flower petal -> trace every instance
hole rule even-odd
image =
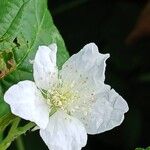
[[[85,46],[80,52],[74,55],[64,64],[60,73],[61,78],[65,86],[66,82],[69,88],[70,85],[70,90],[76,94],[77,99],[72,104],[68,105],[67,109],[70,114],[77,118],[85,125],[86,129],[89,134],[94,134],[103,132],[111,129],[116,126],[120,125],[124,117],[124,113],[128,111],[128,106],[121,96],[114,91],[115,90],[110,90],[110,86],[104,84],[105,76],[106,59],[109,57],[109,53],[104,55],[99,53],[97,47],[94,43],[90,43]]]
[[[84,127],[80,121],[66,114],[62,111],[58,111],[60,112],[57,112],[50,117],[49,123],[46,129],[43,130],[43,129],[40,130],[40,134],[42,138],[50,150],[79,150],[86,145],[87,140],[87,136],[86,131]]]
[[[39,46],[38,50],[36,54],[33,66],[34,79],[36,84],[38,87],[46,90],[50,89],[53,84],[54,84],[57,79],[57,73],[58,71],[56,65],[56,58],[57,46],[56,44],[52,44],[48,46],[50,47],[44,46]]]
[[[105,131],[109,130],[121,124],[124,118],[124,112],[125,114],[128,110],[128,106],[126,102],[119,94],[114,91],[116,90],[110,90],[108,86],[104,86],[103,88],[104,89],[99,92],[94,94],[90,97],[90,96],[86,98],[86,104],[83,99],[85,99],[85,97],[81,97],[83,98],[80,100],[80,108],[79,110],[72,113],[72,115],[80,120],[85,126],[88,134],[94,134],[101,133]]]
[[[107,98],[106,98],[109,103],[110,103],[112,108],[113,108],[110,114],[110,118],[108,119],[103,119],[103,125],[102,123],[98,130],[100,131],[98,132],[103,132],[107,130],[109,130],[121,124],[124,118],[124,113],[126,113],[129,109],[127,102],[113,89],[111,89]]]
[[[39,127],[44,128],[47,126],[49,118],[49,111],[48,107],[43,98],[43,97],[40,92],[37,88],[34,82],[26,80],[27,81],[22,81],[17,84],[14,85],[7,90],[4,96],[4,98],[5,102],[9,104],[11,109],[12,113],[26,120],[29,120],[36,123]]]
[[[94,43],[90,43],[86,45],[85,45],[81,51],[80,51],[76,54],[69,58],[63,66],[61,72],[60,71],[60,76],[61,76],[63,81],[70,82],[70,83],[75,82],[77,83],[81,76],[84,77],[91,77],[96,78],[97,82],[104,82],[105,78],[105,70],[106,64],[105,62],[106,60],[109,56],[109,54],[100,54],[98,50],[98,48]]]

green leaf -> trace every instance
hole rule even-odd
[[[134,150],[150,150],[150,146],[146,148],[137,148]]]
[[[47,0],[0,0],[0,7],[1,5],[0,14],[0,128],[1,130],[0,135],[4,131],[4,127],[14,123],[17,117],[13,117],[12,122],[7,121],[4,119],[8,113],[10,115],[10,110],[8,105],[3,101],[4,94],[9,87],[18,82],[22,80],[33,80],[33,71],[31,62],[34,58],[36,52],[39,45],[48,45],[55,42],[58,46],[58,50],[57,57],[59,69],[66,60],[67,60],[69,56],[62,38],[54,24],[51,16],[47,8]],[[9,140],[3,140],[7,146],[12,140],[18,136],[16,133],[17,129],[17,125],[14,133],[14,130]],[[27,130],[26,128],[21,131],[19,135],[23,133]]]
[[[2,133],[6,128],[6,126],[7,128],[9,124],[10,128],[7,136],[3,138],[2,136],[2,140],[0,142],[0,150],[6,150],[10,145],[13,140],[22,134],[23,134],[27,131],[34,127],[35,125],[34,123],[30,122],[26,124],[23,126],[19,126],[19,124],[21,120],[20,118],[15,116],[10,113],[7,114],[0,118],[0,133]]]
[[[1,5],[0,14],[0,80],[0,107],[4,106],[3,110],[1,108],[0,110],[0,116],[8,112],[8,108],[3,101],[3,96],[6,90],[12,85],[22,80],[28,79],[31,80],[33,79],[32,74],[32,65],[29,61],[33,60],[38,46],[43,44],[48,45],[53,42],[57,43],[58,47],[58,66],[60,67],[65,62],[68,57],[68,54],[65,47],[64,42],[57,29],[54,25],[50,14],[47,9],[47,1],[45,0],[5,0],[0,0],[0,7]]]

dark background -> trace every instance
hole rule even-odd
[[[77,52],[86,44],[90,42],[95,42],[98,46],[101,53],[110,53],[111,57],[107,62],[106,79],[106,83],[112,86],[119,93],[124,97],[128,103],[130,108],[129,112],[125,115],[125,119],[121,126],[117,127],[110,131],[97,135],[89,136],[87,145],[84,150],[133,150],[137,147],[145,147],[150,146],[150,81],[150,57],[149,53],[150,47],[150,36],[141,32],[142,36],[132,37],[130,35],[135,28],[139,17],[141,13],[144,9],[147,2],[148,1],[140,0],[76,0],[49,0],[49,8],[52,14],[55,24],[64,38],[68,50],[71,55]],[[34,132],[23,137],[26,149],[29,150],[48,150],[38,134],[38,132]]]

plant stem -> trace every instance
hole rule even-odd
[[[24,143],[23,145],[23,140],[21,136],[19,136],[16,140],[16,146],[18,150],[25,150]]]

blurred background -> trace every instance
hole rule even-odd
[[[111,56],[107,62],[106,79],[106,83],[110,85],[125,98],[128,103],[130,108],[129,112],[125,115],[125,119],[121,126],[117,127],[110,131],[94,136],[89,136],[87,145],[83,150],[133,150],[137,147],[145,147],[150,146],[150,57],[149,53],[150,49],[150,1],[142,0],[71,0],[49,0],[48,5],[56,25],[64,39],[68,50],[71,55],[77,52],[86,44],[90,42],[94,42],[98,45],[100,53],[110,53]],[[47,150],[47,148],[39,136],[37,131],[35,132],[23,137],[26,149],[29,150]],[[8,149],[12,150],[15,144],[14,144]]]

